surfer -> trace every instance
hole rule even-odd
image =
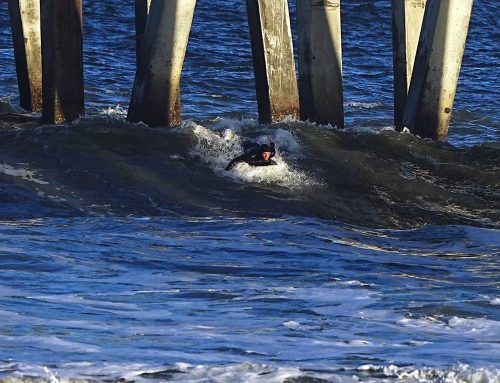
[[[275,161],[270,159],[275,155],[275,146],[274,142],[270,141],[269,144],[261,144],[249,142],[244,142],[243,144],[244,154],[241,155],[235,158],[227,165],[226,170],[232,169],[235,165],[240,162],[245,162],[252,166],[261,166],[278,165]]]

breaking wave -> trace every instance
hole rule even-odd
[[[463,224],[497,228],[499,220],[500,148],[486,144],[468,148],[457,148],[447,144],[432,142],[387,128],[379,129],[362,128],[346,131],[290,120],[268,126],[260,125],[253,119],[218,119],[202,121],[186,121],[176,129],[151,129],[142,124],[128,124],[123,119],[123,110],[118,106],[93,117],[83,118],[68,126],[42,126],[34,120],[5,119],[0,124],[0,136],[3,143],[0,153],[0,185],[3,203],[0,209],[0,218],[31,218],[38,215],[47,216],[94,214],[157,215],[170,213],[193,215],[219,214],[231,216],[264,216],[301,215],[378,227],[408,227],[425,224]],[[231,159],[242,152],[242,143],[248,140],[260,142],[276,141],[278,166],[258,168],[239,163],[231,172],[223,170]]]
[[[401,367],[394,365],[385,366],[371,365],[362,365],[355,369],[341,369],[329,371],[308,371],[293,367],[249,363],[210,366],[179,363],[161,368],[154,368],[142,365],[130,365],[126,366],[112,365],[95,365],[91,363],[69,363],[65,365],[58,371],[54,371],[46,367],[15,365],[8,365],[0,366],[0,373],[6,371],[17,371],[18,376],[0,380],[6,383],[67,383],[78,382],[82,383],[100,381],[94,377],[106,376],[113,381],[147,383],[166,381],[177,383],[203,383],[207,382],[222,383],[244,382],[263,383],[320,383],[383,382],[387,383],[404,381],[410,383],[414,382],[481,383],[497,383],[500,378],[500,370],[477,368],[472,368],[464,364],[458,364],[450,369],[425,367],[421,368]],[[74,378],[75,375],[88,378]]]

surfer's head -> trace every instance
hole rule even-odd
[[[270,158],[272,154],[272,152],[270,146],[266,144],[262,144],[260,150],[261,148],[261,155],[263,160],[268,161]]]
[[[262,159],[266,161],[268,161],[270,158],[272,153],[269,151],[265,151],[261,153]]]

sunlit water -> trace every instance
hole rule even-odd
[[[392,58],[389,2],[344,1],[343,23],[346,132],[321,132],[311,127],[310,142],[303,137],[309,126],[288,120],[276,127],[258,127],[245,2],[198,1],[182,82],[183,115],[189,121],[170,134],[124,123],[135,68],[134,3],[85,1],[85,69],[87,117],[68,128],[30,126],[10,128],[0,132],[0,376],[1,380],[54,382],[65,380],[160,382],[245,382],[308,383],[374,381],[500,382],[500,245],[498,201],[499,80],[496,42],[499,6],[493,1],[476,0],[453,116],[449,145],[442,147],[392,131]],[[0,0],[0,108],[16,108],[18,97],[6,2]],[[276,140],[280,167],[260,171],[241,165],[228,174],[223,170],[227,160],[240,151],[242,139]],[[398,211],[398,202],[415,212],[413,220],[403,207]],[[411,198],[408,185],[414,185],[415,202]]]
[[[406,372],[445,369],[446,374],[465,368],[470,375],[485,367],[492,378],[498,374],[499,334],[498,255],[499,234],[495,231],[462,227],[431,227],[407,231],[371,230],[314,220],[294,218],[268,219],[141,219],[127,218],[44,220],[4,223],[0,227],[2,260],[0,360],[5,373],[46,375],[39,366],[53,368],[60,377],[137,378],[141,373],[154,373],[148,379],[162,380],[161,371],[173,370],[173,381],[196,381],[194,369],[203,364],[203,377],[211,382],[214,365],[241,381],[247,368],[255,381],[267,382],[261,371],[287,369],[289,376],[300,375],[352,380],[350,375],[393,378]],[[187,373],[175,363],[186,363]]]

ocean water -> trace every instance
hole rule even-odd
[[[342,3],[346,129],[340,130],[289,119],[267,126],[258,124],[245,1],[198,0],[182,81],[183,124],[173,129],[155,129],[125,121],[135,68],[134,2],[88,0],[84,3],[86,116],[63,127],[11,118],[0,118],[0,382],[270,382],[275,383],[378,382],[500,382],[500,133],[498,29],[499,5],[493,0],[476,0],[474,8],[448,143],[437,143],[393,130],[390,1],[346,1]],[[6,1],[0,0],[0,113],[18,111],[17,85]],[[266,141],[270,138],[276,142],[278,167],[254,168],[241,163],[229,172],[223,170],[230,159],[241,152],[244,140]],[[295,1],[290,1],[292,24],[295,29]]]

